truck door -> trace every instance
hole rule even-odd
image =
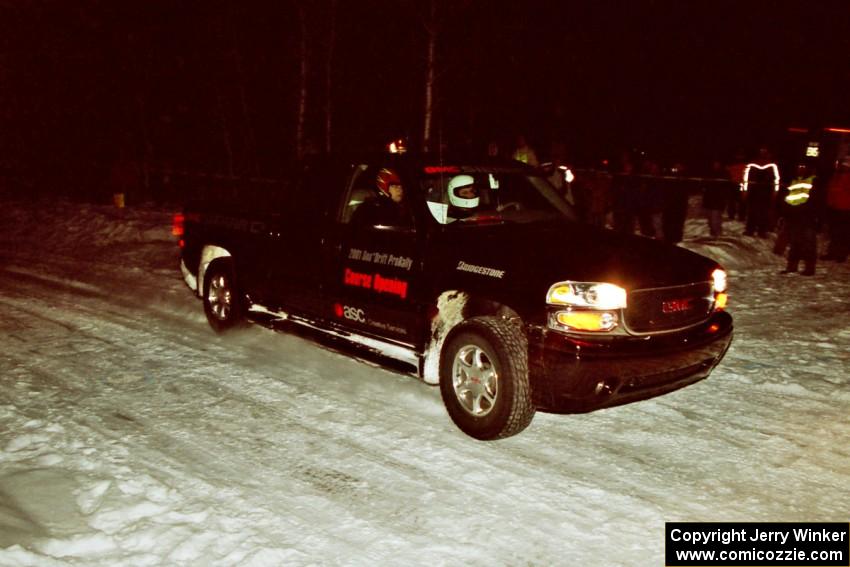
[[[333,231],[335,257],[330,264],[332,276],[327,299],[326,312],[329,319],[360,332],[412,345],[418,345],[422,331],[417,324],[420,308],[416,300],[419,290],[415,276],[421,255],[411,204],[412,192],[405,188],[393,170],[363,164],[356,167],[346,192],[343,197]],[[384,182],[385,193],[377,186]],[[387,187],[393,184],[400,185],[401,189]]]
[[[275,218],[271,232],[272,248],[267,261],[271,263],[269,271],[270,306],[304,316],[313,317],[322,316],[324,303],[322,299],[328,276],[327,271],[331,254],[327,246],[326,231],[336,211],[340,196],[345,188],[349,170],[343,166],[329,163],[315,163],[304,168],[299,184],[281,210],[274,214]]]
[[[293,186],[281,183],[253,185],[244,189],[243,199],[251,205],[241,217],[236,211],[227,211],[228,229],[239,236],[233,240],[233,254],[241,288],[250,298],[252,303],[269,305],[269,291],[270,273],[273,263],[271,259],[278,255],[281,216],[279,212],[288,202]]]

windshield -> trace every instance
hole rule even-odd
[[[435,220],[441,224],[459,224],[466,225],[492,223],[521,223],[560,218],[576,219],[572,209],[544,177],[530,174],[524,170],[489,168],[444,167],[440,173],[425,177],[423,182],[428,208]]]

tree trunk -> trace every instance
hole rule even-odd
[[[234,158],[230,131],[226,114],[226,106],[223,95],[218,93],[216,98],[217,100],[217,108],[219,115],[220,124],[222,129],[223,144],[227,160],[227,175],[233,177],[235,173],[234,168]]]
[[[429,21],[426,27],[428,41],[426,65],[425,101],[424,114],[423,141],[423,151],[428,152],[432,150],[432,129],[434,106],[434,90],[435,82],[437,25],[436,16],[436,0],[430,0],[430,8]]]
[[[152,146],[148,132],[145,100],[142,94],[138,94],[136,98],[137,106],[137,112],[139,123],[139,128],[142,139],[142,154],[140,162],[140,171],[143,191],[146,198],[150,195],[150,164],[152,156]]]
[[[300,82],[298,108],[296,131],[296,154],[299,160],[305,156],[305,135],[304,130],[306,115],[308,73],[306,12],[303,5],[299,5],[298,12],[300,31],[300,44],[299,48],[300,60]]]
[[[336,18],[337,0],[330,0],[330,16],[328,46],[325,74],[325,88],[326,92],[325,109],[325,149],[326,153],[331,153],[332,145],[332,69],[333,57],[336,39]]]
[[[244,150],[246,165],[246,170],[255,176],[259,176],[259,161],[257,156],[256,145],[251,115],[245,83],[245,78],[242,67],[242,61],[241,50],[239,46],[235,30],[234,32],[234,59],[238,84],[238,92],[240,101],[243,127]]]

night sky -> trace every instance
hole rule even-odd
[[[424,104],[427,2],[393,0],[289,2],[38,0],[2,3],[0,10],[0,149],[5,169],[72,171],[93,163],[108,163],[122,153],[154,165],[239,175],[278,176],[294,154],[300,62],[298,8],[306,12],[309,75],[305,132],[312,147],[323,148],[329,36],[332,22],[336,31],[331,68],[332,144],[335,149],[375,148],[396,136],[406,136],[414,147],[421,142]],[[666,159],[704,160],[761,144],[778,145],[787,127],[850,126],[850,2],[438,2],[435,133],[445,145],[483,148],[490,139],[509,146],[517,133],[525,133],[544,155],[552,141],[565,142],[573,160],[589,162],[628,147],[641,147]]]

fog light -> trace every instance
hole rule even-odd
[[[616,313],[601,311],[559,311],[556,315],[556,320],[558,324],[573,330],[595,332],[604,331],[608,331],[614,328],[618,322],[618,318]]]

